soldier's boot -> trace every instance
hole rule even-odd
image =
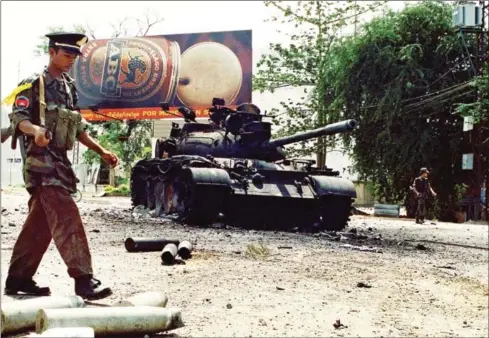
[[[75,278],[75,291],[76,295],[88,300],[94,300],[104,298],[109,296],[112,294],[112,290],[109,287],[103,286],[100,280],[96,279],[91,275],[84,275],[79,277]]]
[[[5,283],[5,289],[4,291],[6,295],[16,295],[20,292],[27,295],[42,296],[47,296],[51,294],[50,287],[39,287],[35,281],[31,279],[25,279],[8,276]]]

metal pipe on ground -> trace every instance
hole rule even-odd
[[[172,243],[168,243],[164,248],[161,254],[161,258],[163,263],[167,265],[173,264],[175,260],[178,250],[176,245]]]
[[[127,334],[147,334],[173,330],[185,326],[183,322],[180,309],[175,308],[171,309],[167,308],[143,306],[135,307],[106,307],[59,309],[40,309],[36,318],[36,333],[42,333],[50,329],[76,326],[81,327],[92,327],[96,335],[101,335],[114,334],[118,335]]]
[[[178,250],[177,252],[179,256],[183,259],[189,259],[191,256],[192,248],[192,244],[188,241],[182,241],[178,246]]]
[[[123,307],[128,306],[143,306],[166,307],[168,300],[168,298],[164,292],[156,291],[149,291],[147,292],[139,293],[129,297],[124,300],[120,301],[113,306]]]
[[[37,312],[42,309],[60,309],[75,308],[80,308],[85,306],[84,300],[78,296],[45,296],[31,299],[7,302],[2,302],[1,311],[1,334],[32,329],[35,327]]]
[[[125,240],[125,247],[128,252],[144,252],[161,251],[167,244],[172,243],[178,246],[181,241],[174,239],[159,238],[141,237],[136,237],[132,238],[130,237]]]

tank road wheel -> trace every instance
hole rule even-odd
[[[141,205],[145,207],[147,206],[146,197],[146,181],[148,174],[148,165],[147,161],[143,160],[137,163],[133,168],[131,174],[130,186],[131,192],[131,198],[132,206],[135,207]]]
[[[324,196],[320,198],[320,205],[321,227],[323,231],[340,231],[346,228],[347,224],[350,219],[352,207],[353,199],[349,197],[339,196]]]
[[[230,193],[230,179],[226,171],[220,169],[208,168],[184,168],[174,182],[172,188],[172,204],[179,216],[180,220],[190,225],[205,226],[212,224],[217,218],[222,210],[226,199]]]
[[[163,140],[161,139],[157,139],[155,146],[155,155],[154,153],[155,158],[159,159],[163,158],[164,148]]]
[[[353,201],[357,196],[354,183],[347,179],[338,177],[322,176],[310,176],[312,184],[319,198],[319,212],[321,219],[321,230],[330,231],[338,231],[342,230],[346,227],[352,212],[352,207]]]
[[[158,196],[158,186],[164,178],[164,174],[161,172],[160,167],[166,160],[154,159],[149,168],[149,175],[146,181],[146,188],[147,208],[151,210],[157,209],[157,204],[159,204],[158,199],[160,199],[160,196]]]

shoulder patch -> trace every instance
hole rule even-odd
[[[21,85],[20,85],[15,89],[14,89],[10,95],[5,98],[2,102],[2,104],[10,105],[14,104],[16,100],[16,96],[23,91],[32,88],[32,83],[26,83]]]
[[[20,96],[16,98],[15,103],[15,107],[17,108],[26,109],[29,107],[30,103],[29,99],[25,96]]]

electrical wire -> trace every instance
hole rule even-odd
[[[405,108],[419,107],[430,103],[439,100],[448,98],[453,94],[460,91],[461,90],[471,85],[469,84],[465,84],[467,85],[460,86],[452,90],[443,93],[438,95],[438,96],[428,98],[419,102],[412,103],[407,105],[403,106],[403,110]]]
[[[436,108],[442,105],[447,103],[445,102],[437,101],[439,102],[434,102],[431,104],[424,105],[422,108]],[[466,96],[471,94],[474,93],[474,90],[469,90],[469,91],[456,95],[450,98],[452,101],[457,98]],[[415,111],[419,111],[418,107],[414,107],[414,108],[407,111],[404,111],[400,114],[396,116],[405,116],[410,114],[414,112]],[[432,116],[437,114],[439,113],[438,111],[425,116],[417,116],[417,118],[423,118]]]

